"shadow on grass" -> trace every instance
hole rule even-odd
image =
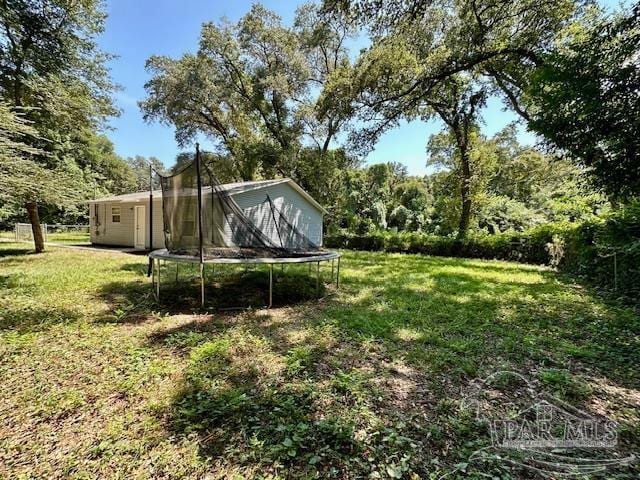
[[[121,267],[121,270],[125,271],[132,272],[142,275],[146,277],[148,269],[148,265],[145,263],[146,264],[140,263],[127,263]]]
[[[585,366],[613,384],[630,388],[638,387],[638,318],[559,282],[555,273],[531,267],[531,276],[523,276],[523,269],[472,261],[405,257],[380,260],[355,258],[344,271],[342,291],[329,301],[288,310],[212,315],[149,336],[150,345],[173,348],[186,356],[188,365],[165,418],[169,429],[176,436],[197,435],[203,457],[281,474],[322,477],[336,471],[365,477],[375,471],[433,473],[428,455],[414,453],[447,451],[446,460],[451,466],[466,459],[465,455],[488,440],[485,432],[444,400],[458,397],[468,380],[502,369],[526,372],[532,377],[549,368],[582,374]],[[248,284],[265,289],[265,272],[236,272],[219,282],[249,294]],[[282,289],[287,295],[304,286],[303,278],[295,280]],[[401,470],[406,453],[406,470]]]
[[[363,415],[371,414],[366,404],[372,394],[366,380],[349,368],[345,357],[353,358],[353,366],[364,359],[356,341],[347,349],[343,341],[338,352],[331,348],[339,340],[331,327],[303,312],[292,312],[293,318],[281,316],[279,312],[245,312],[240,320],[233,316],[215,315],[198,319],[167,331],[149,336],[150,344],[174,348],[189,355],[180,386],[166,412],[167,428],[177,437],[197,434],[201,455],[214,461],[224,460],[230,465],[251,467],[263,473],[276,473],[287,478],[325,478],[339,473],[365,475],[400,463],[406,452],[419,446],[420,442],[386,428],[385,424],[394,422],[389,411],[380,410],[370,438],[359,438],[355,431]],[[374,364],[369,359],[369,365],[381,370],[380,360]]]
[[[249,336],[237,345],[226,339],[205,343],[193,350],[182,390],[175,397],[168,427],[176,434],[181,435],[197,433],[199,437],[200,455],[211,458],[231,459],[239,464],[258,466],[263,473],[278,470],[286,475],[294,472],[302,477],[328,471],[343,466],[364,448],[355,440],[352,421],[339,415],[325,415],[317,407],[314,385],[309,382],[289,382],[279,385],[273,381],[274,373],[268,359],[269,353],[260,351],[260,339]]]
[[[0,258],[9,257],[19,256],[31,254],[35,254],[34,250],[30,248],[25,247],[23,248],[12,248],[0,249]]]
[[[268,304],[269,280],[268,271],[262,269],[246,270],[237,268],[214,272],[210,268],[205,277],[205,308],[200,307],[200,280],[197,274],[197,269],[182,266],[176,277],[175,270],[164,268],[160,281],[160,302],[155,301],[151,280],[146,278],[146,265],[138,263],[122,265],[121,270],[139,273],[141,277],[136,281],[113,282],[103,285],[100,291],[100,296],[112,306],[108,314],[99,319],[99,321],[128,323],[136,323],[146,319],[155,312],[173,314],[263,308]],[[274,268],[273,285],[273,307],[291,306],[314,300],[325,295],[328,288],[322,283],[316,286],[316,280],[303,272],[284,272]]]
[[[17,333],[30,333],[45,329],[57,324],[72,323],[79,320],[81,316],[77,311],[58,307],[39,306],[27,304],[21,307],[15,307],[3,308],[0,312],[0,331],[5,330],[10,330]]]

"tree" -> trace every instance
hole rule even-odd
[[[140,105],[147,121],[156,120],[174,125],[178,142],[184,146],[202,132],[216,142],[222,155],[231,155],[236,166],[236,175],[244,180],[276,174],[295,177],[297,160],[305,139],[310,139],[324,154],[348,117],[341,111],[334,112],[334,101],[322,94],[323,85],[339,73],[349,61],[344,45],[346,24],[325,24],[311,5],[298,10],[294,29],[283,26],[280,17],[260,5],[255,6],[235,25],[207,23],[203,25],[198,52],[176,60],[166,57],[152,56],[146,64],[153,77],[146,85],[147,97]]]
[[[136,191],[136,184],[133,171],[126,161],[115,152],[114,146],[110,139],[104,134],[98,134],[88,127],[78,131],[72,143],[76,149],[73,156],[75,162],[85,173],[85,182],[92,188],[94,197],[112,194],[124,194]]]
[[[361,78],[364,73],[365,85],[370,79],[366,69],[356,68],[355,94],[360,96],[358,106],[362,117],[367,118],[382,114],[379,124],[384,128],[392,127],[407,111],[415,107],[414,100],[425,96],[434,86],[453,75],[464,72],[471,72],[488,76],[497,92],[503,95],[517,113],[527,117],[520,99],[529,73],[542,62],[542,55],[551,50],[559,32],[581,12],[579,0],[460,0],[453,3],[445,0],[384,0],[324,0],[323,7],[325,11],[347,15],[360,25],[367,28],[373,40],[373,49],[384,43],[390,44],[399,40],[403,47],[396,53],[401,60],[406,50],[416,58],[413,70],[397,73],[391,68],[378,85],[383,87],[378,95],[371,87],[363,92]],[[368,67],[381,71],[380,67],[374,63],[368,63]]]
[[[511,125],[489,138],[475,129],[470,137],[469,148],[469,158],[472,174],[469,184],[470,196],[472,200],[471,226],[493,233],[509,230],[522,230],[548,221],[570,221],[589,220],[602,211],[605,199],[588,187],[584,170],[568,159],[555,158],[529,146],[519,144],[515,126]],[[428,148],[430,164],[442,167],[437,173],[430,176],[429,185],[433,192],[435,207],[433,222],[443,234],[452,232],[460,216],[460,161],[456,140],[449,130],[431,137]]]
[[[604,17],[587,2],[520,0],[463,0],[453,3],[436,0],[419,0],[408,2],[401,0],[324,0],[325,8],[332,11],[348,12],[362,24],[368,27],[374,39],[374,47],[403,40],[404,50],[420,52],[411,68],[398,75],[394,68],[381,69],[375,62],[369,62],[356,69],[353,91],[357,92],[362,119],[376,119],[376,126],[368,131],[370,144],[383,131],[415,112],[418,100],[431,92],[435,85],[460,72],[470,72],[488,78],[493,92],[501,95],[511,108],[529,123],[529,128],[540,134],[559,151],[571,155],[580,165],[591,167],[593,182],[613,197],[624,200],[636,195],[640,190],[640,163],[638,159],[639,77],[638,58],[640,5],[636,5],[627,13]],[[378,72],[379,84],[373,82],[371,72]],[[403,50],[396,53],[397,58],[403,58]],[[391,72],[394,78],[389,78],[384,72]]]
[[[96,129],[102,126],[105,117],[117,113],[110,98],[114,87],[110,80],[105,63],[109,57],[98,49],[94,39],[103,29],[105,15],[99,0],[88,0],[80,2],[64,0],[4,0],[0,12],[0,95],[4,101],[16,107],[28,107],[22,112],[39,134],[24,138],[37,151],[32,158],[42,166],[57,171],[76,171],[77,131],[84,128]],[[34,233],[40,231],[37,201],[45,201],[49,196],[44,192],[40,195],[32,195],[26,205],[32,224],[37,251],[44,251],[41,235]],[[69,201],[81,200],[83,192],[79,191],[74,200],[65,196]]]
[[[344,172],[359,166],[359,160],[342,149],[334,149],[324,152],[320,149],[313,147],[307,147],[300,150],[296,164],[294,176],[295,180],[314,198],[327,209],[328,213],[326,218],[329,223],[336,221],[340,214],[341,206],[341,197],[348,195],[344,188]]]
[[[345,15],[336,14],[328,16],[323,14],[315,4],[307,3],[298,8],[294,22],[294,30],[297,34],[311,72],[310,83],[310,93],[301,105],[299,111],[299,116],[304,126],[303,133],[315,144],[322,155],[326,154],[336,136],[346,125],[353,115],[348,94],[334,95],[335,91],[347,86],[351,68],[346,41],[357,33],[353,24]],[[312,92],[317,89],[321,90],[319,96],[314,96]]]
[[[162,175],[166,173],[164,165],[160,160],[152,156],[146,159],[144,156],[136,155],[136,156],[127,158],[126,162],[131,170],[133,182],[132,192],[141,192],[149,189],[150,174],[149,167],[151,166],[154,171]],[[158,177],[154,173],[153,178],[153,189],[159,189],[160,185]]]
[[[423,179],[415,177],[411,177],[403,180],[396,185],[392,193],[394,201],[412,211],[420,212],[427,208],[432,201],[432,196],[427,187]]]
[[[566,152],[581,165],[588,167],[593,183],[620,201],[640,194],[640,5],[636,5],[631,12],[593,20],[588,24],[574,27],[568,39],[543,57],[543,63],[532,75],[526,94],[531,114],[530,128],[547,139],[549,143],[561,152]]]
[[[353,97],[353,107],[365,127],[351,138],[356,147],[363,152],[370,150],[382,133],[398,125],[401,120],[440,118],[452,132],[458,149],[461,209],[457,235],[464,236],[469,226],[472,206],[469,184],[472,173],[469,158],[469,136],[478,120],[479,111],[490,91],[501,91],[517,107],[520,91],[513,92],[512,84],[523,85],[519,73],[524,68],[528,71],[539,62],[540,55],[574,12],[574,1],[542,2],[534,0],[505,1],[485,0],[465,0],[460,2],[388,0],[382,4],[373,0],[352,1],[325,1],[325,7],[331,11],[348,12],[369,29],[373,39],[373,45],[360,56],[352,71],[352,85],[348,90]]]
[[[370,230],[387,228],[387,214],[392,198],[392,189],[396,168],[394,164],[386,163],[371,165],[363,169],[357,168],[346,170],[342,175],[343,189],[343,202],[341,206],[341,218],[339,222],[341,225],[359,233],[365,233]]]
[[[467,79],[458,75],[450,78],[443,82],[425,102],[439,117],[447,126],[455,140],[456,151],[455,156],[459,161],[459,188],[461,205],[458,232],[460,238],[465,236],[469,227],[472,210],[471,184],[472,180],[471,143],[471,134],[477,129],[479,112],[480,107],[485,103],[486,93],[482,88],[474,89]]]
[[[232,158],[228,154],[221,154],[213,152],[201,151],[200,152],[202,164],[206,166],[216,177],[222,183],[230,183],[243,180],[237,171]],[[187,165],[195,160],[195,151],[191,152],[182,152],[177,155],[175,164],[171,169],[171,173],[178,172]]]
[[[24,118],[24,114],[16,114],[5,102],[0,102],[0,203],[12,205],[19,204],[25,205],[31,222],[36,252],[40,254],[44,249],[44,241],[39,221],[37,205],[40,202],[51,204],[63,204],[76,198],[79,191],[83,189],[82,177],[77,168],[71,170],[61,167],[54,169],[47,168],[33,159],[46,153],[30,145],[38,136],[37,130]]]
[[[424,179],[413,177],[409,178],[397,177],[402,179],[392,187],[392,204],[389,208],[391,212],[389,216],[389,227],[396,227],[400,230],[418,231],[428,226],[433,201],[433,197],[431,193],[428,189]]]

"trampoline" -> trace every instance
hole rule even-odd
[[[278,208],[267,193],[264,200],[269,226],[262,225],[258,227],[244,212],[225,190],[206,164],[201,164],[199,147],[196,143],[195,160],[171,176],[158,175],[162,189],[162,202],[165,248],[150,252],[148,274],[151,278],[155,299],[160,302],[160,281],[162,265],[171,262],[176,263],[176,280],[179,263],[199,264],[201,306],[205,306],[205,265],[228,264],[269,265],[269,277],[268,308],[273,305],[273,265],[309,264],[309,274],[313,264],[316,263],[316,295],[320,290],[320,263],[331,262],[331,282],[339,288],[340,253],[324,249],[313,242]],[[152,209],[149,218],[150,238],[153,238]],[[153,190],[150,194],[150,204],[152,208]]]
[[[330,283],[335,282],[336,288],[339,288],[340,263],[341,253],[333,251],[311,252],[307,255],[298,254],[294,256],[281,256],[269,257],[256,255],[255,251],[250,252],[251,256],[246,255],[245,252],[240,252],[233,250],[226,252],[220,252],[216,255],[205,256],[201,263],[200,256],[192,255],[171,253],[166,248],[150,252],[149,256],[152,262],[152,283],[155,299],[160,302],[160,276],[162,264],[168,262],[195,264],[200,264],[200,286],[201,306],[205,304],[205,265],[225,264],[268,265],[269,269],[269,286],[267,307],[271,309],[273,302],[273,265],[298,264],[308,263],[310,267],[316,263],[316,295],[319,295],[321,278],[320,271],[320,262],[331,262],[331,270]],[[176,264],[176,273],[178,268]]]

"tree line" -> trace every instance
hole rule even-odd
[[[503,0],[466,0],[457,2],[386,0],[327,0],[321,5],[301,5],[289,27],[274,13],[257,4],[236,23],[206,23],[202,28],[198,51],[179,58],[151,57],[146,65],[151,75],[141,107],[147,119],[174,125],[177,139],[187,146],[200,133],[218,142],[216,166],[222,177],[247,180],[259,177],[292,176],[329,209],[328,226],[359,230],[390,228],[431,231],[463,237],[472,229],[492,232],[519,229],[558,219],[576,221],[605,213],[610,205],[632,201],[640,192],[638,108],[639,6],[610,15],[592,4],[573,1]],[[437,170],[425,178],[409,178],[399,165],[361,167],[360,158],[373,149],[382,134],[403,121],[439,119],[444,131],[427,139],[425,161]],[[499,97],[542,142],[537,148],[519,146],[512,126],[488,140],[481,130],[483,108],[490,97]],[[348,51],[349,40],[366,33],[371,43],[357,54]],[[411,194],[403,190],[409,181]]]
[[[196,51],[177,58],[154,56],[148,60],[147,97],[139,104],[146,120],[173,125],[178,143],[188,152],[197,135],[205,135],[216,147],[203,156],[223,182],[285,176],[293,178],[329,209],[328,228],[419,230],[462,237],[474,229],[490,233],[523,228],[556,219],[578,221],[634,201],[640,192],[639,125],[640,5],[609,14],[590,3],[571,0],[461,0],[454,3],[436,0],[326,0],[320,4],[301,4],[289,26],[275,13],[256,3],[238,22],[205,22]],[[112,101],[116,88],[105,66],[110,56],[98,48],[94,40],[104,28],[105,14],[100,1],[5,0],[0,11],[0,120],[3,140],[0,144],[0,214],[6,217],[26,211],[34,227],[37,251],[43,249],[38,227],[39,214],[68,215],[80,200],[107,193],[120,193],[148,188],[145,170],[150,159],[122,160],[103,133],[107,118],[118,113]],[[426,140],[425,161],[432,167],[427,177],[412,177],[397,163],[363,167],[362,160],[384,132],[415,119],[440,121],[444,130]],[[483,109],[490,97],[499,97],[527,128],[540,137],[539,147],[519,146],[513,125],[488,139],[481,130]],[[368,44],[358,52],[349,47],[365,37]],[[190,160],[192,152],[178,156],[177,165]]]

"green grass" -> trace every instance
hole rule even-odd
[[[69,231],[67,232],[55,232],[47,234],[47,242],[65,244],[90,244],[90,236],[88,232],[79,232]],[[12,231],[4,231],[0,233],[0,241],[11,241],[15,240],[15,233]],[[31,244],[33,241],[25,241],[24,244]]]
[[[49,233],[47,236],[47,241],[51,243],[74,244],[79,244],[90,243],[90,236],[88,232],[76,232],[71,231],[67,232],[59,232]]]
[[[630,309],[612,304],[544,268],[512,263],[344,251],[340,290],[326,284],[322,301],[314,299],[315,281],[304,266],[275,269],[274,309],[265,310],[266,269],[226,268],[208,272],[208,309],[199,310],[196,271],[183,265],[176,284],[174,266],[167,265],[162,276],[162,306],[153,301],[143,256],[50,247],[44,255],[32,255],[27,244],[0,243],[0,478],[369,478],[436,478],[466,463],[472,451],[489,444],[486,427],[476,422],[464,403],[472,380],[503,369],[525,374],[535,386],[597,416],[604,415],[620,423],[620,453],[640,451],[640,317]],[[468,464],[458,478],[522,478],[505,464]],[[632,478],[636,471],[620,471],[621,478]],[[509,381],[499,388],[516,389]]]

